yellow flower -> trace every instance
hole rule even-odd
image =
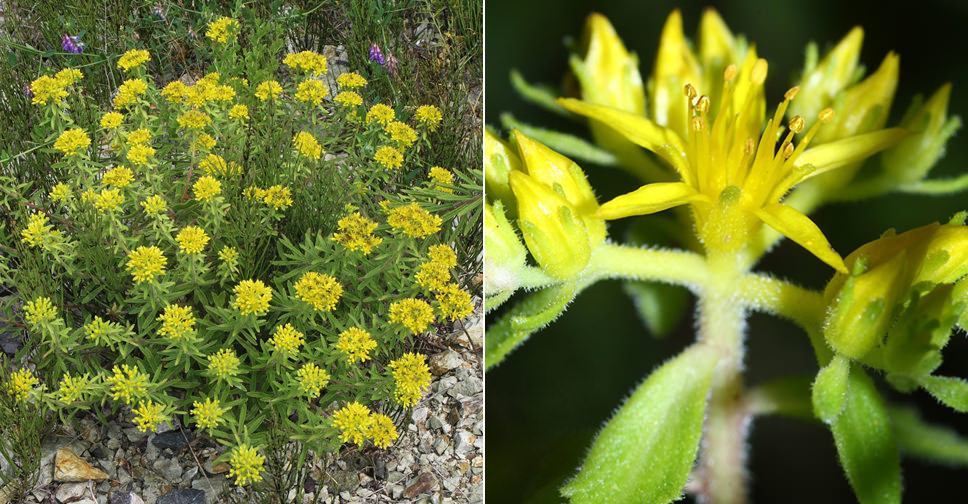
[[[389,367],[392,371],[395,383],[394,398],[395,402],[405,407],[412,407],[416,405],[423,393],[429,388],[431,377],[424,355],[407,352],[399,359],[390,362]]]
[[[385,126],[395,119],[395,111],[388,106],[383,104],[374,104],[369,110],[366,115],[366,122],[368,123],[376,121]]]
[[[96,315],[91,321],[83,326],[84,333],[87,339],[94,342],[95,344],[102,345],[107,343],[107,337],[114,333],[120,332],[121,328],[118,324],[110,321],[105,321]]]
[[[433,292],[440,291],[449,282],[451,278],[448,266],[436,261],[430,261],[420,265],[415,277],[416,282],[422,287]]]
[[[346,355],[347,361],[351,364],[358,362],[364,362],[370,359],[369,353],[378,346],[366,330],[357,327],[353,327],[340,333],[339,338],[335,346],[341,352]]]
[[[452,321],[463,319],[473,312],[473,305],[470,294],[454,283],[451,283],[438,290],[436,297],[442,317],[448,318]]]
[[[178,305],[168,305],[165,309],[164,313],[158,316],[157,320],[162,323],[162,327],[157,330],[160,336],[169,338],[173,340],[177,340],[191,336],[195,334],[194,326],[196,322],[191,307]]]
[[[59,104],[69,95],[63,84],[63,82],[49,76],[45,75],[36,79],[30,84],[29,88],[33,94],[32,103],[39,105],[45,105],[48,100],[52,100],[55,104]]]
[[[290,323],[276,327],[272,338],[268,341],[273,347],[275,351],[281,353],[287,357],[292,356],[298,352],[299,348],[304,342],[304,334],[294,329]]]
[[[215,42],[222,43],[226,43],[230,37],[234,37],[238,33],[240,26],[238,22],[233,19],[226,17],[220,17],[219,19],[208,24],[208,28],[206,32],[206,37]]]
[[[129,185],[133,180],[133,174],[131,169],[121,166],[112,169],[105,173],[102,179],[102,184],[112,186],[119,188],[123,188]]]
[[[228,246],[224,246],[218,253],[218,258],[222,261],[229,264],[236,264],[238,260],[239,252],[233,247]]]
[[[431,213],[419,207],[418,203],[409,203],[411,204],[391,209],[389,213],[387,221],[393,230],[401,230],[409,236],[417,238],[422,238],[439,231],[442,224],[442,219],[438,216]]]
[[[405,123],[397,121],[393,121],[385,126],[385,133],[389,135],[393,141],[397,142],[401,149],[404,149],[410,146],[416,141],[417,137],[416,133],[410,126]]]
[[[58,71],[53,78],[63,87],[67,87],[71,86],[76,82],[82,79],[83,75],[79,69],[69,68]]]
[[[293,139],[293,142],[297,150],[305,157],[318,160],[321,156],[322,150],[321,146],[312,134],[301,131],[296,134]]]
[[[265,457],[257,453],[256,449],[245,444],[241,444],[233,450],[230,460],[231,467],[229,471],[229,477],[236,477],[235,484],[238,486],[242,486],[250,482],[258,482],[262,480],[261,473]]]
[[[99,210],[107,212],[112,212],[120,209],[120,205],[124,203],[125,199],[124,194],[118,189],[103,189],[96,197],[94,204]]]
[[[28,323],[31,327],[37,327],[43,323],[53,321],[57,316],[57,312],[49,297],[39,297],[29,302],[24,306],[25,318]]]
[[[211,118],[206,114],[198,110],[190,110],[178,116],[177,121],[181,128],[196,129],[201,129],[211,122]]]
[[[244,120],[249,118],[249,112],[247,106],[242,104],[237,104],[232,107],[229,112],[229,118],[234,119],[240,120]]]
[[[216,429],[222,420],[222,416],[227,409],[222,408],[218,399],[206,398],[204,402],[194,401],[191,413],[196,419],[196,425],[201,429]]]
[[[180,79],[169,83],[162,89],[161,94],[164,97],[170,102],[179,102],[189,95],[188,87]]]
[[[126,140],[129,145],[135,145],[150,142],[152,136],[150,131],[143,128],[141,128],[131,132],[127,135]]]
[[[145,396],[147,392],[148,377],[142,373],[138,367],[134,367],[123,364],[119,367],[115,365],[112,371],[113,375],[104,379],[105,383],[109,385],[109,392],[113,400],[121,399],[126,404],[131,405],[134,399]]]
[[[348,88],[352,89],[367,86],[367,80],[358,74],[353,72],[344,72],[338,76],[336,80],[337,84],[340,88]]]
[[[130,148],[126,156],[128,160],[136,165],[143,166],[147,164],[149,158],[153,157],[156,151],[151,147],[143,144],[139,144]]]
[[[227,170],[227,164],[221,156],[214,154],[209,154],[199,163],[198,167],[204,171],[207,175],[225,174]]]
[[[68,201],[71,197],[71,190],[66,184],[62,183],[58,183],[50,192],[50,198],[54,201],[59,201],[64,202]]]
[[[374,155],[374,159],[386,168],[389,169],[395,169],[400,167],[404,160],[402,153],[395,148],[390,146],[383,146],[378,149]]]
[[[284,58],[283,63],[291,68],[300,69],[311,74],[327,74],[327,61],[325,57],[312,51],[302,51],[301,53],[289,54]]]
[[[128,254],[128,260],[126,268],[133,275],[136,285],[146,281],[153,281],[154,277],[164,273],[167,260],[160,249],[155,246],[146,247],[140,246]]]
[[[82,129],[75,128],[64,131],[57,139],[54,144],[54,148],[62,152],[68,156],[73,156],[87,149],[90,144],[90,139]]]
[[[427,126],[430,131],[435,131],[442,119],[441,111],[435,106],[431,105],[421,105],[416,112],[415,117],[418,122]]]
[[[300,385],[301,392],[306,395],[311,399],[319,397],[321,391],[329,382],[330,377],[326,371],[320,368],[314,363],[311,362],[306,364],[297,371],[297,378]]]
[[[187,226],[179,232],[176,238],[181,252],[188,254],[200,254],[210,239],[202,228],[195,226]]]
[[[353,91],[343,91],[334,96],[334,102],[344,107],[354,107],[362,105],[363,101],[361,96],[357,93]]]
[[[262,101],[266,101],[268,99],[275,99],[282,91],[282,87],[277,81],[269,80],[261,83],[257,86],[257,90],[255,96]]]
[[[445,244],[431,245],[428,250],[428,257],[434,262],[439,263],[448,268],[456,267],[457,263],[457,259],[456,254],[450,246]]]
[[[292,205],[293,201],[291,197],[291,192],[289,188],[278,185],[275,185],[265,190],[263,200],[267,205],[271,205],[276,210],[285,209]]]
[[[236,376],[239,372],[240,361],[233,350],[229,349],[220,349],[217,353],[208,357],[209,361],[208,370],[218,378],[224,379]]]
[[[126,72],[128,72],[132,69],[138,67],[149,60],[150,56],[148,50],[139,50],[133,49],[126,52],[118,61],[117,68],[121,69]]]
[[[114,99],[114,109],[120,109],[136,101],[139,96],[144,95],[147,91],[147,83],[141,79],[128,79],[119,87],[118,92]]]
[[[411,298],[407,298],[400,301],[396,301],[390,305],[389,316],[391,322],[400,323],[409,329],[414,335],[424,331],[434,320],[434,316],[432,308],[429,304],[422,300]]]
[[[362,251],[364,255],[369,255],[373,248],[381,244],[383,239],[375,236],[371,233],[378,227],[377,223],[364,217],[357,211],[352,214],[339,220],[338,222],[339,232],[334,233],[332,239],[338,242],[351,251]]]
[[[259,315],[268,311],[272,295],[271,289],[264,284],[261,280],[244,280],[234,287],[236,298],[233,302],[233,307],[237,309],[244,315],[255,314]]]
[[[343,286],[332,276],[311,271],[303,274],[294,286],[298,296],[301,300],[313,306],[314,310],[323,311],[332,311],[338,302],[343,292]]]
[[[210,135],[206,133],[202,133],[195,139],[194,144],[197,147],[201,147],[205,150],[211,150],[216,144],[216,140]]]
[[[295,95],[296,99],[303,102],[310,102],[317,106],[321,104],[324,97],[328,95],[328,90],[325,84],[321,81],[313,79],[309,79],[300,83],[297,87],[297,91]]]
[[[203,202],[221,194],[221,183],[216,179],[210,176],[203,176],[196,181],[193,187],[196,199]]]
[[[49,219],[45,214],[37,213],[30,216],[27,226],[21,231],[22,241],[32,247],[42,245],[47,237],[55,236],[58,232],[47,225]]]
[[[159,424],[167,420],[167,415],[164,415],[164,406],[149,400],[147,403],[143,401],[139,401],[139,406],[132,411],[136,414],[134,421],[139,431],[144,432],[153,431],[157,428]]]
[[[434,188],[443,192],[453,193],[453,189],[445,186],[452,186],[454,175],[450,171],[438,166],[435,166],[430,169],[429,174],[430,179],[435,181],[438,185]]]
[[[69,372],[65,372],[60,382],[59,387],[56,393],[58,400],[70,404],[82,400],[89,382],[87,375],[76,377],[72,377]]]
[[[7,392],[18,400],[25,401],[34,387],[40,382],[27,368],[22,368],[10,374]]]
[[[367,438],[371,439],[374,445],[379,448],[384,449],[388,448],[398,437],[398,432],[392,420],[387,415],[373,413],[370,417],[370,422],[364,433]]]
[[[154,216],[167,210],[167,204],[161,195],[152,195],[144,200],[141,204],[145,211],[146,215],[150,216]]]
[[[370,414],[369,408],[357,402],[352,402],[335,412],[332,416],[332,424],[341,431],[339,439],[343,442],[352,441],[361,447],[366,439],[370,424],[372,420]]]
[[[120,126],[122,122],[124,117],[121,113],[115,112],[108,112],[101,117],[100,126],[105,129],[114,129]]]

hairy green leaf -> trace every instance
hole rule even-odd
[[[697,344],[657,369],[633,394],[599,434],[576,477],[562,488],[562,494],[575,503],[594,503],[619,502],[643,504],[669,502],[679,498],[696,456],[700,440],[708,390],[718,356],[716,348]]]
[[[532,294],[515,306],[499,320],[487,328],[487,336],[485,340],[485,368],[489,369],[502,361],[506,355],[533,333],[546,326],[558,317],[577,294],[576,283],[570,282],[565,284],[541,290]]]
[[[938,400],[944,404],[959,412],[968,412],[968,383],[963,379],[954,377],[932,376],[928,376],[920,381],[921,386]]]
[[[925,459],[944,464],[964,467],[968,465],[968,438],[961,436],[953,430],[945,426],[931,424],[921,419],[917,410],[912,407],[890,407],[889,413],[895,436],[901,452],[909,456]]]
[[[829,424],[835,421],[843,410],[847,399],[850,365],[849,359],[837,354],[825,367],[820,370],[813,385],[811,397],[815,415],[823,422]]]

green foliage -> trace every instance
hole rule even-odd
[[[0,499],[6,498],[10,502],[20,502],[35,487],[40,475],[41,447],[44,438],[50,427],[50,414],[44,405],[24,402],[8,392],[5,387],[0,387],[0,456],[3,460],[1,465],[9,466],[9,473],[0,469]],[[0,384],[6,384],[9,379],[8,370],[9,363],[5,358],[0,360]]]
[[[485,344],[485,361],[488,369],[500,363],[510,351],[523,342],[528,336],[544,327],[556,319],[573,299],[576,293],[576,285],[572,283],[566,283],[554,288],[545,289],[532,294],[525,300],[514,307],[498,322],[488,327],[488,332]]]
[[[838,354],[823,368],[819,372],[812,388],[812,397],[813,409],[818,418],[828,424],[833,423],[844,409],[847,400],[850,366],[850,360]]]
[[[718,356],[715,348],[699,344],[690,348],[655,371],[632,395],[598,435],[577,476],[562,488],[562,494],[579,503],[617,502],[644,503],[665,503],[678,499],[695,459],[701,435],[707,395]]]
[[[916,457],[947,465],[962,467],[968,465],[968,440],[950,428],[924,421],[916,408],[895,406],[888,409],[895,438],[901,452],[907,456]]]
[[[928,376],[921,380],[920,385],[934,397],[947,406],[960,412],[968,412],[968,383],[963,379],[954,377],[934,376]]]

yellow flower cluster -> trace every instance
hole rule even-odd
[[[293,201],[291,197],[291,192],[289,188],[279,185],[275,185],[265,190],[262,198],[265,203],[272,206],[276,211],[287,208],[292,205]]]
[[[118,166],[105,173],[102,178],[102,182],[104,185],[113,186],[119,188],[123,188],[131,184],[133,180],[133,174],[130,169],[122,166]]]
[[[344,107],[354,107],[362,105],[363,101],[361,96],[357,93],[353,91],[343,91],[334,96],[334,102]]]
[[[440,291],[450,281],[451,277],[449,269],[446,265],[433,260],[421,264],[415,276],[416,282],[422,287],[432,292]]]
[[[129,145],[135,145],[150,142],[152,136],[150,131],[144,128],[140,128],[131,132],[127,135],[126,140]]]
[[[299,298],[303,301],[313,306],[315,310],[324,311],[330,311],[335,307],[341,296],[343,291],[342,285],[332,276],[315,272],[306,272],[295,284],[295,289]]]
[[[139,144],[130,148],[126,156],[129,161],[139,166],[143,166],[147,164],[149,158],[153,157],[156,152],[154,148],[144,144]]]
[[[152,401],[145,402],[139,400],[139,406],[132,411],[136,414],[134,421],[139,431],[143,432],[154,431],[158,425],[166,420],[167,416],[163,414],[164,406]]]
[[[366,434],[377,448],[386,449],[398,438],[398,432],[392,420],[387,415],[371,413],[370,423],[366,431]]]
[[[471,299],[470,294],[454,283],[449,283],[437,291],[436,297],[442,316],[448,318],[452,321],[460,320],[469,315],[473,312],[473,305]]]
[[[221,194],[221,183],[216,179],[210,176],[203,176],[197,180],[193,186],[193,189],[196,199],[203,202]]]
[[[401,150],[408,148],[416,141],[417,137],[416,133],[410,126],[405,123],[397,121],[393,121],[385,126],[385,133],[389,135],[391,139],[397,143]]]
[[[416,120],[421,124],[427,125],[430,131],[435,131],[442,119],[441,111],[435,106],[431,105],[423,105],[417,108],[415,116]]]
[[[317,160],[321,157],[322,149],[320,145],[313,135],[307,132],[301,131],[294,136],[293,141],[296,148],[303,156]]]
[[[407,298],[400,301],[396,301],[390,305],[389,316],[391,322],[400,323],[409,329],[414,335],[424,331],[434,320],[434,314],[431,306],[425,301],[413,298]]]
[[[123,121],[124,117],[121,113],[115,112],[108,112],[102,116],[100,122],[100,126],[105,129],[114,129],[119,127]]]
[[[393,109],[386,105],[382,104],[374,104],[368,111],[366,115],[366,122],[370,123],[375,121],[385,126],[395,119],[395,113]]]
[[[442,219],[438,216],[433,214],[423,209],[415,202],[407,205],[391,209],[389,212],[387,221],[393,230],[402,230],[406,235],[417,238],[422,238],[439,231],[442,224]]]
[[[159,335],[173,340],[177,340],[194,335],[195,331],[194,327],[196,322],[191,307],[178,305],[168,305],[162,314],[157,317],[158,321],[162,322],[162,326],[158,331]]]
[[[358,74],[353,72],[344,72],[338,76],[336,80],[337,84],[340,88],[346,88],[353,89],[363,87],[367,85],[367,80]]]
[[[12,373],[9,378],[9,382],[7,388],[7,392],[18,400],[25,401],[34,387],[39,381],[30,371],[25,368],[21,369]]]
[[[57,183],[50,193],[50,196],[53,201],[58,201],[65,202],[69,200],[71,196],[71,191],[70,187],[63,183]]]
[[[385,415],[370,412],[369,408],[356,402],[348,404],[333,414],[332,419],[333,426],[340,430],[340,440],[344,442],[352,441],[361,447],[366,439],[370,439],[376,447],[384,449],[390,446],[398,437],[398,433],[391,419]]]
[[[131,405],[134,399],[143,397],[147,392],[148,377],[142,373],[138,367],[132,367],[122,363],[121,367],[115,366],[112,370],[113,376],[107,377],[105,381],[109,386],[110,395],[114,401],[120,399],[126,404]]]
[[[121,205],[125,202],[125,197],[120,189],[104,189],[99,193],[98,193],[94,200],[95,207],[104,212],[113,212],[119,210]]]
[[[325,84],[321,81],[313,79],[309,79],[300,83],[297,87],[295,98],[300,101],[309,103],[310,102],[317,106],[321,104],[324,97],[328,96],[328,90]]]
[[[339,220],[338,223],[339,232],[334,233],[332,239],[351,251],[362,251],[364,255],[368,255],[372,252],[373,248],[381,244],[383,239],[372,234],[379,224],[364,217],[358,211],[352,214]]]
[[[25,319],[28,323],[30,327],[36,327],[46,322],[52,322],[57,316],[57,310],[53,305],[49,297],[39,297],[26,303],[24,307]]]
[[[150,56],[148,50],[141,50],[133,49],[128,51],[123,55],[120,58],[117,63],[117,68],[121,69],[126,72],[138,67],[149,60]]]
[[[114,99],[114,109],[120,109],[129,105],[136,101],[140,95],[144,95],[147,91],[147,83],[141,79],[128,79],[119,87],[118,92]]]
[[[229,114],[229,118],[239,120],[241,121],[249,118],[249,111],[247,106],[242,104],[236,104],[230,109]]]
[[[216,144],[216,139],[210,135],[206,133],[202,133],[196,137],[191,147],[196,149],[200,147],[204,150],[211,150]]]
[[[200,254],[210,239],[203,229],[197,226],[187,226],[180,231],[176,237],[180,251],[187,254]]]
[[[224,174],[227,170],[227,164],[222,157],[216,154],[209,154],[199,163],[198,167],[204,171],[207,175]]]
[[[164,87],[161,92],[162,97],[166,98],[170,102],[178,102],[184,99],[188,94],[188,87],[181,80],[177,80],[171,82]]]
[[[176,119],[181,128],[194,129],[199,129],[203,128],[211,122],[210,116],[198,110],[193,109],[182,114]]]
[[[129,253],[126,268],[133,275],[135,283],[139,284],[145,281],[153,281],[154,277],[164,273],[167,260],[160,249],[155,246],[140,246]]]
[[[319,397],[322,388],[326,387],[329,382],[330,376],[325,370],[320,368],[314,363],[311,362],[306,364],[297,371],[297,378],[300,385],[300,391],[311,399]]]
[[[54,77],[45,75],[36,79],[30,84],[29,88],[33,95],[32,104],[44,105],[50,100],[59,105],[68,95],[67,88],[71,87],[76,81],[81,79],[82,75],[80,71],[76,69],[64,69],[56,73]]]
[[[287,357],[292,356],[298,352],[300,346],[304,344],[304,334],[296,330],[290,323],[276,327],[272,338],[268,341],[273,347],[275,351],[281,353]]]
[[[449,268],[457,266],[457,257],[455,252],[449,245],[443,244],[439,244],[437,245],[433,245],[429,247],[428,254],[432,261],[440,263]]]
[[[65,372],[60,382],[56,395],[58,400],[69,404],[82,400],[87,388],[89,381],[87,375],[76,377],[71,376],[69,372]]]
[[[59,234],[59,231],[55,230],[48,226],[49,220],[46,214],[38,213],[31,215],[25,228],[21,231],[22,241],[31,247],[42,245],[47,237],[53,237]]]
[[[238,33],[240,26],[238,22],[233,19],[226,17],[220,17],[219,19],[208,24],[208,28],[206,32],[206,37],[215,42],[222,43],[226,43],[230,37],[234,37]]]
[[[377,347],[377,343],[372,338],[368,331],[357,327],[352,327],[339,334],[339,338],[335,346],[341,352],[347,357],[347,361],[351,364],[358,362],[364,362],[370,359],[369,353]]]
[[[223,246],[223,248],[219,251],[218,256],[219,260],[230,265],[233,265],[237,263],[239,254],[237,250],[233,247],[227,246]]]
[[[216,353],[208,357],[209,361],[208,370],[213,373],[216,377],[223,379],[236,376],[239,372],[240,361],[233,350],[229,349],[221,349]]]
[[[327,61],[325,57],[317,53],[310,51],[301,51],[303,52],[288,54],[283,60],[283,64],[295,69],[299,69],[311,74],[327,74]]]
[[[88,148],[91,142],[87,134],[82,129],[74,128],[65,131],[58,137],[54,144],[54,148],[62,152],[68,156],[73,156]]]
[[[404,159],[402,153],[394,147],[388,146],[383,146],[378,149],[374,155],[374,159],[386,168],[389,169],[394,169],[399,168],[402,164]]]
[[[88,323],[83,326],[83,330],[85,335],[88,340],[92,341],[96,344],[104,344],[108,342],[104,341],[110,334],[120,331],[120,327],[117,323],[109,321],[105,321],[99,316],[94,316],[94,318]]]
[[[399,404],[405,407],[412,407],[416,405],[425,390],[429,388],[431,377],[429,368],[423,355],[408,352],[398,359],[390,362],[389,366],[392,371],[395,383],[394,400]]]
[[[276,99],[283,89],[280,84],[274,80],[261,82],[257,87],[257,91],[254,95],[262,101],[266,101],[268,99]]]
[[[145,199],[141,204],[145,211],[146,215],[150,216],[154,216],[167,210],[167,204],[161,195],[152,195]]]
[[[239,310],[243,315],[256,314],[261,314],[268,311],[272,295],[271,289],[264,284],[261,280],[244,280],[234,287],[236,298],[233,302],[233,307]]]
[[[196,419],[197,426],[201,429],[213,429],[217,428],[222,419],[225,409],[221,408],[219,399],[206,398],[204,402],[194,401],[191,413]]]
[[[235,484],[241,486],[251,482],[258,482],[262,480],[261,473],[265,457],[257,453],[256,449],[245,444],[241,444],[233,450],[230,460],[231,467],[229,471],[229,477],[236,477]]]
[[[453,189],[445,186],[452,186],[454,177],[453,173],[439,166],[435,166],[430,169],[429,174],[430,179],[434,181],[438,184],[434,189],[445,192],[453,193]]]

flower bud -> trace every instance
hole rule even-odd
[[[885,344],[880,366],[895,376],[894,384],[903,383],[898,377],[914,378],[910,382],[918,382],[917,378],[930,375],[942,362],[941,350],[947,343],[950,337],[951,331],[964,307],[963,302],[955,302],[952,295],[953,285],[940,285],[910,304],[902,313],[889,331]]]
[[[651,104],[651,117],[657,124],[671,128],[683,138],[687,138],[689,133],[689,103],[683,96],[683,89],[688,84],[695,86],[700,85],[700,67],[683,33],[682,18],[680,11],[675,10],[669,16],[663,28],[652,78],[649,84],[653,100]],[[701,90],[701,93],[708,93],[708,90]]]
[[[486,130],[484,142],[484,159],[486,190],[489,201],[503,201],[507,204],[514,204],[508,180],[508,173],[513,170],[521,170],[521,161],[507,143],[496,136],[490,130]],[[514,214],[513,207],[508,209],[510,215]]]
[[[634,54],[630,54],[605,16],[596,13],[588,16],[581,44],[583,56],[572,55],[570,64],[581,86],[583,100],[590,103],[609,106],[621,110],[641,115],[645,114],[645,97],[642,80],[638,68],[638,59]]]
[[[484,229],[486,274],[484,284],[485,295],[489,297],[514,292],[520,284],[516,273],[525,266],[527,253],[517,234],[504,215],[503,204],[499,201],[495,201],[494,205],[485,202]]]
[[[569,278],[578,274],[588,263],[591,250],[587,231],[575,208],[561,195],[525,173],[511,170],[509,178],[511,188],[517,201],[518,209],[518,224],[528,248],[537,262],[548,274],[560,278]]]
[[[810,43],[807,60],[799,84],[800,89],[796,99],[789,105],[789,116],[799,115],[807,119],[806,127],[809,129],[813,121],[824,108],[831,106],[835,97],[857,80],[858,63],[863,37],[863,30],[859,27],[855,27],[817,64],[817,55],[816,44]]]
[[[917,97],[901,121],[901,127],[915,133],[883,153],[883,168],[899,183],[911,183],[923,179],[941,156],[943,155],[946,142],[961,127],[961,120],[957,116],[949,118],[947,114],[951,85],[947,83],[940,88],[924,103]]]

